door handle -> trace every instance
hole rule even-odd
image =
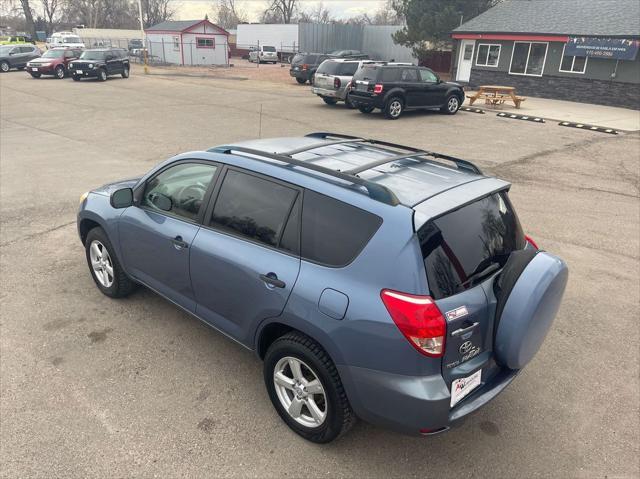
[[[180,235],[179,235],[174,238],[171,241],[176,249],[180,250],[181,249],[186,249],[190,246],[186,243]]]
[[[451,337],[456,337],[464,334],[471,331],[476,328],[479,324],[478,322],[475,322],[469,326],[465,328],[461,328],[451,333]]]
[[[271,272],[265,275],[260,273],[260,279],[268,285],[279,288],[284,288],[286,285],[286,283],[278,279],[277,275],[275,273]]]

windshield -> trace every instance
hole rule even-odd
[[[80,59],[87,60],[103,60],[105,57],[106,52],[102,51],[94,51],[88,50],[83,52],[80,58]]]
[[[62,58],[64,55],[64,50],[48,50],[41,56],[44,58]]]
[[[262,49],[265,52],[276,52],[276,48],[272,46],[263,46]]]
[[[70,36],[68,37],[64,37],[62,40],[63,42],[68,43],[81,43],[81,41],[79,37],[75,36]]]
[[[525,239],[518,218],[505,192],[500,192],[488,196],[430,221],[420,228],[418,234],[430,291],[433,299],[440,299],[461,292],[474,286],[488,275],[504,266],[511,252],[525,247]]]
[[[0,46],[0,55],[7,55],[12,51],[14,47],[12,46]]]

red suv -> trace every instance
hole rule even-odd
[[[67,73],[67,65],[71,60],[78,59],[82,51],[81,49],[69,48],[53,48],[45,52],[42,56],[27,63],[26,68],[27,72],[34,78],[38,78],[42,75],[53,75],[59,79],[63,79]]]

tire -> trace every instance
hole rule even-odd
[[[301,78],[296,77],[296,79],[297,83],[301,84],[305,84],[306,82],[306,80]]]
[[[135,288],[135,284],[126,274],[122,268],[116,256],[113,248],[104,230],[100,227],[96,227],[88,232],[85,242],[86,257],[88,266],[93,279],[100,291],[107,296],[114,298],[120,298],[129,295]],[[97,259],[101,261],[99,269],[103,273],[98,273],[92,262]],[[104,253],[105,249],[107,254],[105,258]],[[97,248],[97,250],[92,251],[92,248]]]
[[[61,65],[60,65],[56,67],[55,72],[55,77],[59,79],[64,79],[66,72],[65,73],[65,68]]]
[[[384,116],[388,119],[392,120],[396,120],[403,114],[404,104],[402,98],[398,97],[391,97],[387,102],[383,110]]]
[[[372,113],[375,108],[376,107],[370,106],[359,106],[357,107],[360,112],[364,114],[368,114]]]
[[[75,74],[73,74],[72,77],[73,80],[76,81],[80,81],[81,79],[81,77],[79,75]]]
[[[345,105],[347,109],[355,109],[356,107],[351,101],[349,95],[347,95],[345,99]]]
[[[6,73],[7,72],[10,70],[10,66],[8,62],[4,61],[3,61],[1,62],[0,63],[0,72]]]
[[[322,97],[323,101],[328,105],[336,105],[338,101],[334,98],[328,97]]]
[[[446,102],[440,110],[443,113],[451,115],[456,114],[460,107],[461,106],[459,97],[456,95],[451,95],[447,97]]]
[[[335,365],[324,350],[312,339],[299,332],[291,332],[277,339],[269,348],[265,356],[264,367],[264,378],[269,396],[278,414],[291,429],[304,438],[315,443],[328,443],[345,434],[355,423],[356,419],[348,400]],[[296,375],[289,365],[293,362],[299,365],[303,386],[307,386],[317,378],[316,386],[322,391],[315,394],[306,392],[304,387],[295,384]],[[298,392],[303,397],[297,419],[289,413],[285,406],[284,402],[288,401],[292,407],[294,401],[298,401]],[[276,386],[274,377],[277,370],[285,380],[289,379],[291,387],[282,383]],[[317,413],[323,414],[321,423],[316,426],[302,424],[316,421]],[[310,405],[315,405],[316,415],[312,417]],[[285,399],[280,399],[284,393]]]
[[[100,68],[98,72],[97,78],[98,80],[103,82],[107,80],[108,76],[106,70],[102,68]]]
[[[37,78],[36,79],[41,77],[41,74],[39,73],[30,73],[30,74],[33,78]]]
[[[124,67],[122,74],[122,78],[129,78],[130,74],[130,70],[129,67]]]

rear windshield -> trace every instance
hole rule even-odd
[[[441,299],[458,293],[470,288],[504,266],[511,252],[525,247],[525,240],[518,218],[505,192],[499,192],[491,195],[430,221],[420,228],[418,234],[431,294],[434,299]]]
[[[317,71],[319,73],[328,75],[347,76],[353,76],[356,71],[358,67],[358,62],[346,62],[324,61]]]
[[[314,55],[296,54],[292,60],[292,63],[300,63],[315,64],[317,60],[318,56],[319,55]]]
[[[354,82],[358,80],[363,81],[376,81],[380,67],[376,66],[371,66],[365,65],[357,71],[353,77]]]
[[[262,49],[265,52],[276,52],[276,48],[272,46],[263,46]]]

